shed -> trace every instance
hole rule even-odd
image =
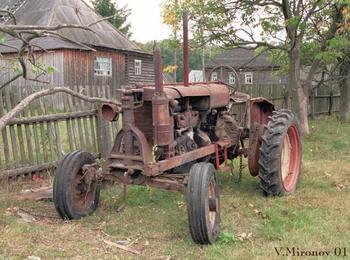
[[[79,45],[68,40],[63,40],[52,36],[35,39],[32,43],[38,46],[35,51],[38,61],[46,66],[53,66],[57,71],[39,79],[48,81],[52,85],[66,86],[81,85],[108,85],[112,86],[113,94],[124,84],[132,84],[140,82],[154,83],[153,55],[145,52],[114,27],[106,19],[92,26],[93,32],[80,29],[63,29],[58,32],[68,39],[76,41],[86,46]],[[1,0],[0,9],[7,9],[14,13],[18,24],[52,26],[60,24],[69,24],[86,26],[102,19],[87,3],[81,0]],[[7,60],[14,55],[14,49],[0,45],[0,52],[4,58],[0,58],[0,66],[11,68]],[[0,84],[10,79],[12,73],[4,73],[0,73]],[[13,85],[33,85],[41,83],[27,82],[23,79],[18,79]],[[19,42],[8,37],[6,45],[18,46]],[[10,18],[4,15],[0,17],[1,23],[10,23]],[[40,48],[51,51],[49,53],[45,52]]]
[[[240,83],[244,85],[278,85],[287,83],[287,77],[279,72],[280,67],[269,60],[266,52],[259,55],[256,54],[255,50],[242,48],[234,48],[232,49],[226,50],[216,57],[210,60],[206,65],[206,75],[209,80],[215,81],[220,80],[221,70],[219,69],[213,72],[210,79],[209,79],[209,75],[213,68],[219,65],[229,66],[235,69],[239,76]],[[231,85],[236,85],[236,79],[229,69],[223,69],[223,80]]]

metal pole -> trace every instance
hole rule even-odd
[[[188,30],[188,12],[186,11],[184,11],[183,16],[183,67],[184,65],[183,74],[183,80],[184,86],[189,87],[189,49]]]
[[[155,49],[154,50],[154,61],[155,79],[155,89],[157,94],[161,94],[164,92],[163,79],[163,69],[161,51],[159,45],[156,45]]]

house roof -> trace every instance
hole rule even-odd
[[[270,67],[268,68],[275,67],[279,66],[270,62],[266,53],[263,53],[257,57],[256,51],[252,49],[238,48],[234,48],[232,49],[226,50],[222,53],[208,62],[206,65],[206,68],[213,68],[219,65],[227,65],[231,66],[236,69],[241,68],[241,69],[246,68],[257,68],[255,69]]]
[[[17,20],[17,24],[30,25],[55,26],[61,24],[69,24],[86,26],[102,19],[89,5],[82,0],[1,0],[0,5],[0,9],[6,9],[13,12]],[[68,38],[81,43],[94,47],[102,47],[120,50],[125,50],[138,52],[142,52],[140,48],[114,27],[107,21],[102,21],[90,27],[94,32],[78,29],[65,29],[59,30],[59,33]],[[84,49],[82,46],[62,40],[58,40],[53,37],[44,37],[36,40],[35,44],[39,45],[43,48],[50,49],[65,48]],[[9,18],[5,16],[0,17],[0,22],[10,22]],[[0,47],[0,52],[12,52],[8,48]]]

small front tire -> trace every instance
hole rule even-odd
[[[91,164],[95,163],[95,158],[89,153],[80,151],[76,151],[66,155],[60,162],[56,168],[53,186],[53,200],[57,211],[62,219],[79,219],[93,213],[96,209],[98,205],[100,193],[100,186],[97,180],[93,178],[87,178],[82,168],[85,165]]]
[[[192,166],[189,175],[189,179],[187,189],[187,197],[188,219],[191,235],[194,242],[201,244],[212,244],[217,240],[220,230],[220,203],[217,183],[216,182],[215,169],[212,164],[203,162],[201,163],[197,163]]]

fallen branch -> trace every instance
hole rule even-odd
[[[39,188],[26,190],[21,191],[20,193],[16,195],[16,198],[19,200],[29,200],[36,201],[47,200],[51,200],[53,196],[53,188],[51,187],[43,187]]]
[[[52,88],[39,91],[30,95],[22,100],[19,104],[6,114],[2,117],[0,119],[0,132],[4,129],[8,122],[21,112],[27,107],[35,100],[42,97],[52,95],[59,92],[64,93],[66,93],[90,103],[102,103],[113,104],[119,106],[120,106],[120,104],[112,100],[96,97],[89,97],[74,91],[68,88],[64,87],[56,87]]]
[[[37,221],[37,219],[33,216],[25,211],[17,207],[13,207],[15,208],[9,208],[6,210],[6,214],[8,215],[12,215],[17,217],[20,218],[21,221],[25,223],[32,223]]]
[[[123,250],[134,254],[140,255],[141,253],[141,251],[135,250],[130,248],[126,246],[120,245],[116,243],[106,240],[103,240],[103,242],[110,246],[112,246]]]

